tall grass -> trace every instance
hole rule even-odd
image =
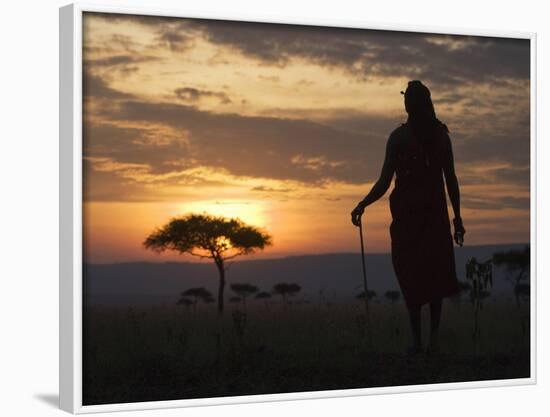
[[[514,303],[489,299],[484,306],[484,337],[479,341],[478,356],[474,355],[475,343],[472,339],[472,307],[467,303],[445,303],[440,334],[441,354],[435,358],[417,359],[413,362],[403,354],[408,344],[408,321],[404,303],[370,303],[372,342],[366,350],[355,318],[362,313],[362,304],[358,302],[347,304],[295,304],[289,309],[281,302],[271,301],[268,309],[260,302],[251,302],[247,307],[245,325],[237,319],[243,315],[240,304],[229,307],[234,314],[225,315],[221,324],[224,342],[219,353],[215,347],[218,322],[215,306],[206,304],[196,312],[177,306],[154,307],[138,309],[88,307],[86,315],[84,357],[84,400],[86,404],[156,400],[367,387],[395,385],[525,377],[529,374],[529,342],[517,324],[517,313]],[[397,328],[402,337],[396,338],[392,328]],[[429,328],[426,321],[422,328]]]

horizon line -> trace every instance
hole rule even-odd
[[[232,261],[236,263],[280,260],[292,258],[321,256],[342,255],[360,255],[360,252],[347,252],[331,252],[307,253],[269,258],[252,259],[248,259],[244,257],[238,260]],[[100,263],[87,262],[83,261],[82,265],[93,265],[102,266],[111,265],[147,263],[148,264],[169,264],[176,263],[195,264],[199,265],[211,263],[207,260],[203,261],[196,261],[184,260],[180,261],[168,260],[162,261],[140,260],[136,260],[132,261],[98,262]],[[454,249],[461,249],[478,247],[497,246],[513,246],[526,245],[530,246],[531,242],[514,242],[510,243],[501,243],[487,244],[471,245],[460,247],[454,246]],[[391,255],[391,251],[387,251],[385,252],[369,252],[365,253],[365,256],[370,256]]]

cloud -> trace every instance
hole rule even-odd
[[[160,172],[167,167],[164,163],[178,156],[193,158],[199,165],[216,166],[226,169],[234,175],[296,180],[308,183],[318,183],[328,179],[362,184],[378,173],[381,163],[375,163],[367,155],[375,155],[381,161],[388,131],[356,133],[350,132],[307,120],[296,120],[270,117],[246,116],[230,113],[214,113],[200,110],[193,106],[170,103],[154,103],[136,100],[120,101],[114,107],[105,106],[100,109],[102,118],[111,119],[108,129],[123,130],[116,143],[121,149],[119,156],[125,162],[137,162],[152,161],[154,169]],[[142,136],[144,132],[132,128],[127,132],[125,128],[113,126],[122,122],[135,124],[164,126],[174,132],[187,131],[187,143],[145,148],[136,144],[136,139]],[[99,145],[105,143],[111,135],[95,133]],[[101,152],[101,145],[95,150],[89,149],[93,152]],[[89,133],[95,134],[92,126]]]
[[[529,190],[530,184],[530,170],[529,165],[521,166],[516,166],[510,163],[503,163],[499,161],[497,167],[491,167],[491,161],[485,161],[481,160],[474,163],[462,162],[460,165],[460,174],[459,181],[461,185],[485,185],[508,184],[516,187],[520,187],[524,190]]]
[[[306,156],[299,154],[291,157],[291,163],[302,167],[309,170],[317,171],[328,168],[337,168],[342,166],[346,164],[346,161],[333,161],[329,160],[324,156]]]
[[[264,65],[284,67],[297,58],[327,67],[338,68],[362,79],[374,76],[404,77],[410,79],[422,79],[435,86],[490,82],[494,83],[509,80],[528,80],[530,75],[530,49],[529,40],[521,39],[465,36],[344,28],[199,19],[190,19],[149,16],[113,15],[98,15],[111,21],[123,21],[144,25],[155,32],[158,42],[174,52],[189,49],[197,39],[205,39],[215,45],[233,50]]]
[[[460,184],[507,184],[529,188],[529,41],[480,37],[447,36],[362,30],[201,20],[107,15],[109,21],[122,20],[147,27],[155,44],[137,45],[125,36],[113,41],[119,45],[108,54],[108,41],[101,53],[86,61],[84,75],[85,114],[84,139],[86,162],[101,181],[114,176],[120,188],[141,183],[184,184],[207,180],[192,169],[218,170],[236,178],[249,177],[298,182],[312,186],[334,183],[363,184],[374,181],[380,172],[387,137],[406,117],[403,111],[384,114],[366,113],[354,108],[334,108],[314,109],[285,107],[264,109],[262,113],[253,115],[201,110],[198,105],[211,99],[227,104],[232,100],[225,92],[202,87],[172,85],[174,96],[141,97],[113,88],[111,82],[121,75],[118,71],[157,59],[155,53],[169,61],[170,53],[165,50],[155,52],[159,47],[178,52],[205,40],[217,45],[216,54],[223,50],[236,51],[260,65],[271,65],[283,68],[303,60],[329,68],[343,70],[363,81],[372,76],[422,78],[437,84],[432,90],[439,117],[450,126]],[[286,186],[250,186],[246,189],[258,192],[282,192]],[[265,83],[277,83],[282,79],[268,72],[254,78]],[[499,204],[521,206],[525,201],[502,200]],[[311,81],[299,78],[293,85],[310,85]],[[493,166],[490,170],[470,169],[480,164]],[[469,204],[481,207],[485,201],[469,199]]]
[[[212,97],[217,98],[221,104],[229,104],[232,102],[228,95],[224,92],[220,92],[208,90],[189,87],[182,87],[174,90],[175,95],[180,99],[185,101],[194,102],[198,101],[203,98],[207,98]]]
[[[239,180],[229,174],[225,171],[215,167],[174,167],[170,170],[162,173],[155,172],[151,165],[120,162],[113,158],[99,157],[83,157],[83,171],[84,175],[83,192],[85,201],[125,201],[140,202],[181,199],[183,195],[189,198],[194,194],[200,195],[200,190],[209,187],[219,188],[230,185],[239,185]]]
[[[229,47],[265,64],[285,66],[294,58],[305,59],[321,65],[341,68],[358,76],[398,76],[423,79],[438,84],[474,83],[497,79],[529,79],[529,40],[425,34],[419,33],[290,25],[199,20],[194,23],[201,27],[206,38],[212,43]]]
[[[260,74],[258,77],[261,80],[266,81],[274,83],[279,83],[280,81],[280,77],[278,76],[265,76]]]
[[[117,72],[123,76],[127,76],[140,70],[140,65],[147,62],[160,61],[159,57],[139,55],[134,55],[116,54],[114,55],[106,56],[99,58],[92,58],[84,57],[83,64],[83,69],[84,73],[97,74],[100,72],[112,74]]]
[[[186,24],[181,28],[181,23],[176,25],[162,25],[160,31],[159,29],[157,39],[161,45],[167,45],[170,50],[176,52],[182,52],[192,47],[193,46],[195,37],[192,32],[189,34],[189,28]]]
[[[236,176],[298,181],[305,184],[320,185],[328,181],[361,184],[374,181],[379,174],[387,138],[392,130],[398,126],[398,116],[383,116],[342,109],[327,113],[317,121],[308,120],[306,112],[303,119],[297,118],[240,115],[233,113],[217,113],[201,110],[192,105],[163,102],[151,102],[135,98],[128,100],[126,95],[110,88],[104,83],[98,82],[103,94],[117,99],[98,107],[95,117],[103,121],[86,124],[84,132],[86,156],[107,157],[126,164],[149,164],[153,175],[163,175],[173,171],[201,166],[216,167]],[[529,187],[529,174],[528,129],[517,123],[517,115],[510,114],[503,121],[490,114],[483,118],[465,120],[472,132],[466,131],[451,134],[460,184],[492,184],[501,182]],[[473,169],[477,164],[493,168],[483,170]]]
[[[123,173],[123,176],[132,176],[150,172],[150,166],[147,164],[129,163],[125,163],[116,161],[111,158],[92,157],[88,157],[87,160],[91,162],[94,166],[94,170],[101,172],[119,172]]]
[[[252,188],[250,189],[253,191],[265,192],[286,193],[293,191],[291,188],[277,188],[260,185]]]
[[[472,197],[463,198],[461,201],[461,205],[466,208],[478,210],[501,210],[509,208],[521,210],[529,210],[530,204],[530,199],[527,197],[501,196],[503,197],[480,198]]]
[[[105,99],[115,100],[116,99],[128,99],[133,97],[133,95],[111,88],[105,80],[100,76],[91,74],[88,70],[83,70],[83,96],[85,100],[90,98]]]
[[[175,129],[168,126],[156,124],[132,124],[132,120],[120,120],[124,123],[120,125],[103,121],[90,120],[84,124],[83,135],[84,154],[86,157],[109,158],[123,164],[147,164],[154,173],[165,173],[171,171],[176,166],[181,170],[195,165],[189,147],[189,133],[184,129]],[[104,108],[110,108],[106,103]]]
[[[159,59],[156,57],[142,56],[120,55],[113,55],[106,57],[102,58],[90,59],[86,61],[86,64],[96,67],[99,66],[103,67],[104,66],[111,67],[109,66],[125,65],[155,60]]]

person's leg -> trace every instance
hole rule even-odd
[[[441,318],[442,304],[442,299],[438,299],[430,303],[430,350],[438,350],[438,341],[440,322]]]
[[[418,351],[422,350],[421,335],[421,305],[408,305],[409,316],[412,333],[413,343],[412,349]]]

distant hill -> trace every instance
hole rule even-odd
[[[217,272],[213,264],[182,262],[155,263],[151,262],[135,262],[111,264],[87,264],[84,268],[84,284],[86,301],[92,305],[116,305],[127,306],[172,304],[176,302],[179,293],[190,287],[203,286],[215,293],[218,282]],[[273,285],[278,282],[295,282],[303,287],[299,298],[315,302],[322,298],[339,302],[349,300],[362,290],[362,277],[360,253],[337,253],[332,254],[309,255],[259,260],[241,260],[234,263],[230,268],[227,274],[228,283],[245,282],[254,284],[262,290],[270,291]],[[381,294],[390,289],[398,289],[398,284],[393,271],[390,254],[368,254],[366,258],[367,274],[370,288]],[[465,279],[464,266],[468,258],[474,256],[481,260],[488,259],[494,252],[523,247],[525,244],[470,246],[455,249],[458,278]],[[496,271],[493,294],[511,294],[511,284],[505,279],[503,271]],[[225,292],[229,296],[231,292],[228,285]]]

